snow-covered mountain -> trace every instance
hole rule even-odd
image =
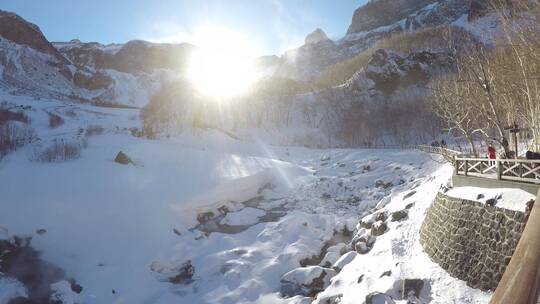
[[[98,43],[83,43],[77,40],[66,42],[50,43],[37,26],[12,13],[0,11],[0,71],[2,76],[0,82],[3,88],[16,94],[27,95],[38,97],[51,97],[79,102],[87,102],[104,105],[115,105],[142,106],[146,104],[151,96],[159,90],[162,84],[175,80],[186,69],[187,61],[195,46],[188,44],[155,44],[143,41],[131,41],[125,44],[102,45]]]
[[[172,81],[185,71],[188,59],[195,47],[187,43],[175,44],[159,44],[142,41],[131,41],[124,44],[103,45],[95,42],[84,43],[78,40],[51,43],[46,39],[37,26],[12,13],[0,11],[0,45],[5,51],[0,54],[3,87],[27,94],[45,95],[97,102],[141,106],[165,83]],[[398,33],[450,24],[463,16],[479,16],[483,2],[466,0],[437,1],[433,0],[395,1],[380,0],[370,2],[355,11],[346,36],[336,41],[329,39],[322,29],[317,29],[306,37],[304,45],[286,52],[278,58],[273,56],[259,58],[264,75],[291,78],[304,81],[316,79],[326,69],[355,56],[372,47],[377,41]]]
[[[489,14],[484,1],[452,0],[446,1],[424,0],[409,0],[397,1],[380,0],[369,2],[356,10],[346,35],[338,40],[331,40],[322,29],[317,29],[306,37],[304,45],[278,56],[264,56],[256,59],[256,66],[263,77],[248,95],[238,99],[226,116],[215,112],[210,106],[202,116],[196,109],[198,102],[183,102],[186,96],[197,95],[170,89],[174,85],[193,91],[193,86],[184,84],[188,60],[197,47],[187,43],[175,44],[160,44],[137,40],[121,44],[104,45],[94,42],[71,41],[50,43],[36,26],[9,12],[0,12],[0,87],[13,94],[60,99],[106,106],[128,106],[143,107],[161,96],[178,102],[165,105],[174,109],[152,106],[159,113],[169,113],[161,117],[150,117],[161,129],[182,125],[184,131],[186,122],[201,119],[200,125],[211,125],[253,138],[252,130],[273,138],[280,138],[279,143],[319,146],[390,145],[429,141],[437,132],[436,120],[428,115],[402,114],[410,107],[425,108],[426,84],[434,76],[452,71],[456,57],[468,45],[483,42],[497,27],[497,22]],[[408,134],[402,134],[401,122],[383,119],[388,111],[395,111],[408,120],[412,129],[431,130],[429,134],[408,130]],[[448,47],[445,32],[451,33],[453,48]],[[183,122],[173,122],[171,113],[177,113]],[[176,130],[162,130],[167,134],[180,132]],[[189,112],[202,118],[186,117]]]
[[[434,0],[407,0],[403,1],[385,0],[378,0],[369,2],[355,11],[347,33],[344,37],[336,41],[328,40],[322,30],[318,29],[306,38],[306,43],[301,47],[287,51],[282,57],[282,66],[278,72],[281,76],[313,79],[325,69],[336,63],[353,57],[368,49],[380,40],[396,34],[451,24],[463,16],[481,16],[480,10],[485,9],[481,2],[475,1],[472,5],[470,0],[450,0],[446,1]],[[313,42],[309,38],[315,35],[324,37]]]

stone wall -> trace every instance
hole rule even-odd
[[[481,203],[450,197],[440,193],[428,211],[420,232],[420,242],[427,254],[446,271],[456,278],[466,281],[469,286],[485,290],[494,290],[500,280],[520,238],[525,225],[525,216],[523,212],[488,206]]]

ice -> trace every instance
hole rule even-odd
[[[255,224],[259,222],[259,218],[267,213],[263,210],[254,208],[247,208],[241,209],[241,211],[234,213],[230,213],[223,219],[222,224],[233,225],[250,225]]]

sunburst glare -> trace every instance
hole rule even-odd
[[[195,85],[201,93],[217,100],[222,100],[245,93],[257,78],[257,74],[254,63],[255,56],[257,55],[257,50],[253,43],[240,34],[231,30],[220,27],[208,27],[200,29],[195,35],[193,43],[197,46],[197,50],[193,55],[190,61],[188,76],[193,81]]]

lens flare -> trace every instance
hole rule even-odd
[[[221,100],[240,95],[246,92],[257,79],[257,72],[254,64],[254,60],[257,53],[255,48],[251,42],[238,33],[221,27],[211,27],[201,29],[195,34],[194,43],[197,49],[192,56],[189,66],[188,76],[202,94]]]

